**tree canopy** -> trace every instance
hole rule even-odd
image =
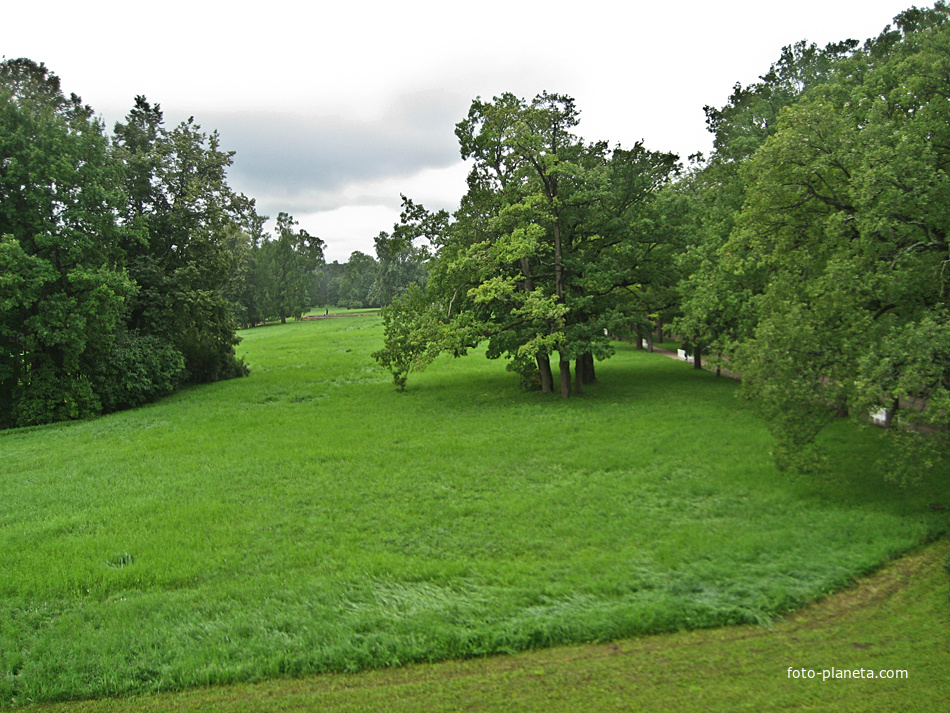
[[[831,418],[850,409],[859,415],[885,408],[892,420],[899,409],[904,424],[938,429],[926,439],[929,449],[945,443],[950,340],[947,317],[948,264],[947,217],[950,104],[950,28],[947,8],[940,2],[931,10],[912,9],[896,17],[895,25],[860,47],[852,41],[820,50],[798,46],[783,53],[782,72],[800,77],[796,93],[783,93],[780,112],[753,135],[749,96],[768,96],[780,73],[774,68],[754,90],[738,91],[727,109],[708,112],[718,150],[693,179],[700,230],[679,327],[704,333],[743,376],[743,390],[773,428],[776,460],[782,466],[813,464],[815,437]],[[900,438],[914,439],[916,431],[900,430]]]
[[[131,230],[114,219],[126,199],[119,187],[121,171],[101,125],[77,97],[64,98],[57,78],[44,67],[24,59],[0,63],[0,404],[0,426],[25,425],[94,414],[102,408],[96,385],[115,346],[116,334],[137,288],[124,268],[123,252]]]
[[[111,140],[94,114],[76,95],[63,96],[58,78],[43,65],[21,58],[0,63],[0,403],[0,427],[21,426],[82,417],[142,403],[168,393],[184,382],[210,381],[246,373],[234,354],[235,336],[231,306],[221,293],[234,264],[226,237],[253,208],[253,202],[232,192],[224,179],[232,154],[220,150],[216,134],[205,135],[192,120],[170,130],[164,127],[161,109],[139,96],[124,123],[117,124]]]
[[[594,379],[594,358],[607,358],[612,352],[610,333],[627,330],[641,318],[649,291],[671,280],[672,256],[683,236],[675,217],[676,195],[662,191],[679,168],[676,155],[649,151],[639,144],[630,149],[609,148],[605,142],[587,143],[574,133],[580,117],[571,97],[542,93],[529,102],[508,93],[489,102],[476,99],[456,129],[462,158],[471,160],[468,189],[455,215],[431,214],[406,199],[400,233],[427,237],[434,248],[425,294],[417,291],[384,313],[387,345],[375,357],[392,371],[397,385],[405,386],[405,376],[445,350],[460,355],[478,343],[486,342],[489,358],[505,356],[528,384],[535,383],[543,391],[554,390],[550,358],[557,354],[562,397],[581,390]],[[576,369],[572,385],[571,361]]]

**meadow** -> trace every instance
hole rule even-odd
[[[561,400],[519,390],[517,377],[478,355],[440,359],[399,394],[368,355],[382,341],[379,317],[363,316],[261,327],[241,333],[251,377],[187,390],[154,405],[94,420],[0,433],[0,705],[132,694],[326,672],[345,672],[731,624],[770,626],[778,617],[844,586],[947,530],[946,493],[946,473],[920,488],[901,488],[884,477],[880,464],[888,455],[879,431],[841,419],[823,437],[830,464],[821,474],[791,475],[774,470],[766,428],[736,396],[736,383],[621,343],[615,358],[597,365],[599,382],[579,398]]]

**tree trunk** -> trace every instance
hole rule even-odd
[[[702,345],[698,345],[694,348],[693,353],[694,369],[702,369]]]
[[[643,345],[643,333],[639,328],[636,332],[636,350],[642,350],[643,348],[642,343]]]
[[[884,428],[891,428],[896,417],[899,407],[899,399],[895,397],[892,401],[890,408],[886,410]]]
[[[571,384],[570,361],[560,356],[559,359],[560,386],[561,394],[560,394],[562,398],[568,398],[571,394]]]
[[[553,223],[554,245],[555,250],[554,255],[555,265],[555,293],[559,304],[563,304],[565,295],[564,282],[564,269],[562,251],[562,243],[559,226],[559,221],[556,212]]]
[[[596,377],[593,356],[589,351],[583,355],[584,369],[584,383],[588,384],[596,382]]]
[[[542,393],[553,393],[553,376],[550,364],[550,356],[546,354],[538,354],[536,358],[541,380],[541,385]]]
[[[849,415],[849,410],[847,397],[840,397],[836,402],[836,407],[835,418],[847,418]]]
[[[524,280],[523,287],[525,292],[531,292],[534,288],[533,277],[528,260],[525,256],[520,259],[520,264]]]

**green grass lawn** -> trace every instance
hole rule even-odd
[[[608,643],[554,647],[517,654],[416,665],[351,674],[327,674],[203,688],[135,697],[30,706],[29,713],[186,713],[270,713],[275,710],[298,713],[402,713],[464,711],[538,713],[614,713],[620,709],[654,713],[819,711],[825,713],[942,712],[950,695],[950,607],[945,566],[950,544],[947,538],[906,555],[849,588],[768,627],[749,625],[636,637]],[[894,674],[892,678],[834,678],[830,673],[843,668]],[[788,669],[815,671],[814,678],[793,678]]]
[[[377,316],[265,326],[242,333],[250,378],[191,389],[145,408],[87,422],[0,433],[0,704],[147,692],[328,671],[349,671],[724,624],[760,623],[822,596],[948,528],[948,515],[927,505],[946,502],[947,480],[919,489],[901,489],[884,479],[875,463],[885,454],[878,431],[838,421],[824,437],[834,465],[817,477],[782,475],[771,466],[767,430],[735,398],[736,383],[621,344],[614,359],[598,364],[599,383],[581,397],[564,401],[518,390],[516,377],[484,358],[440,359],[399,394],[368,355],[382,340]]]

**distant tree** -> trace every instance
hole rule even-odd
[[[251,327],[262,322],[267,318],[269,285],[270,276],[265,272],[261,247],[266,238],[262,227],[268,218],[259,215],[251,208],[246,211],[244,220],[241,225],[236,225],[228,231],[224,241],[226,249],[232,257],[232,266],[228,280],[222,292],[231,305],[236,324],[247,327]]]
[[[264,244],[262,248],[270,274],[271,286],[271,305],[283,324],[290,317],[299,317],[314,306],[319,298],[317,291],[317,270],[324,262],[323,252],[324,242],[302,229],[294,228],[297,224],[289,214],[280,212],[275,229],[277,239]]]
[[[414,246],[412,240],[400,235],[391,235],[386,232],[380,232],[374,240],[376,256],[376,272],[373,286],[369,296],[369,302],[378,306],[390,305],[394,298],[404,293],[410,284],[424,285],[426,280],[425,262],[428,256],[427,251],[423,248]]]
[[[345,264],[335,261],[321,265],[316,272],[316,305],[340,305],[340,286],[345,269]]]
[[[372,257],[360,251],[353,251],[345,265],[339,285],[338,302],[340,306],[351,308],[363,308],[380,305],[373,302],[372,295],[374,284],[376,279],[377,263]]]

